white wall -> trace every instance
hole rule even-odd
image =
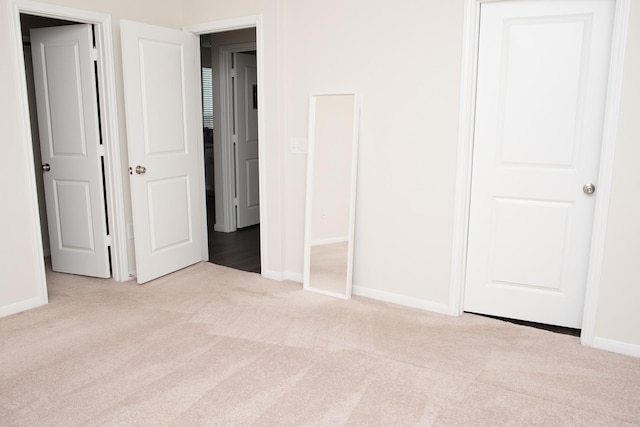
[[[0,170],[0,185],[3,202],[0,211],[0,270],[0,316],[42,304],[46,301],[46,295],[38,285],[41,280],[42,268],[33,260],[40,252],[39,248],[41,244],[34,221],[39,220],[35,196],[27,182],[28,173],[23,166],[28,162],[33,163],[30,151],[24,141],[27,123],[23,122],[22,111],[18,108],[16,91],[18,83],[13,63],[9,63],[4,58],[12,58],[13,52],[9,42],[7,25],[3,24],[0,28],[2,35],[0,39],[0,57],[6,65],[0,68],[0,105],[0,126],[2,137],[3,158],[12,160],[3,162],[3,166]],[[0,22],[8,23],[7,6],[0,9]]]
[[[306,157],[289,153],[290,138],[306,136],[309,92],[356,91],[361,98],[361,127],[356,228],[354,285],[387,295],[395,295],[439,308],[448,304],[452,239],[463,14],[463,0],[398,0],[394,2],[367,2],[363,0],[200,0],[151,2],[55,0],[59,3],[112,14],[120,107],[122,102],[118,20],[122,17],[174,27],[258,14],[263,15],[265,78],[266,151],[267,231],[269,238],[267,273],[296,276],[302,272]],[[611,203],[596,327],[596,336],[640,348],[640,309],[640,272],[637,261],[640,238],[637,213],[640,209],[640,169],[634,161],[639,158],[640,124],[636,116],[640,108],[640,59],[637,47],[640,43],[640,4],[632,2]],[[34,297],[38,263],[32,259],[40,242],[32,233],[34,202],[22,170],[28,154],[22,144],[4,144],[6,156],[17,161],[8,163],[0,171],[3,197],[12,202],[1,210],[0,268],[5,282],[0,289],[0,307]],[[0,115],[4,141],[21,141],[25,130],[17,106],[15,65],[0,67]],[[11,58],[7,26],[0,26],[0,58]],[[121,137],[124,143],[124,119],[120,110]],[[0,12],[0,21],[7,22],[6,6]]]
[[[640,193],[638,189],[640,185],[640,24],[640,3],[632,0],[631,5],[622,91],[616,148],[603,268],[601,282],[596,328],[596,337],[636,345],[636,355],[640,356]]]
[[[354,91],[360,96],[361,108],[353,285],[446,305],[448,296],[455,175],[463,1],[440,0],[428,1],[374,2],[347,1],[307,2],[285,1],[283,54],[285,63],[283,80],[286,84],[286,107],[287,123],[283,137],[285,141],[297,136],[304,136],[307,128],[307,102],[309,92]],[[301,269],[302,228],[304,187],[302,179],[287,179],[287,224],[294,227],[287,232],[287,262],[291,269]],[[305,168],[303,157],[289,155],[287,159],[291,174],[301,175]]]

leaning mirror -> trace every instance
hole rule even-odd
[[[307,290],[346,299],[351,297],[353,259],[356,179],[358,134],[358,104],[356,95],[352,93],[311,94],[309,109],[309,135],[307,175],[303,288]]]

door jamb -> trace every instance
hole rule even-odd
[[[21,13],[94,25],[98,58],[98,87],[105,156],[105,190],[108,213],[111,245],[112,278],[117,281],[129,280],[126,232],[125,228],[124,199],[121,168],[114,62],[110,15],[23,0],[14,0],[11,5],[11,18],[14,61],[17,65],[18,91],[18,102],[22,110],[24,132],[21,139],[28,152],[27,179],[32,190],[35,235],[39,238],[40,243],[37,253],[41,261],[41,287],[44,291],[46,304],[46,276],[44,268],[44,257],[38,207],[35,164],[33,162],[33,151],[28,99],[25,73],[20,20]]]
[[[231,77],[232,69],[232,54],[256,49],[256,42],[238,44],[221,46],[219,50],[220,95],[222,108],[220,112],[221,118],[221,131],[222,139],[221,143],[222,159],[222,196],[224,205],[222,210],[224,218],[221,229],[215,231],[232,232],[237,231],[237,218],[235,210],[234,196],[235,180],[235,172],[236,168],[232,137],[233,119],[233,103],[231,87],[232,83]]]
[[[267,227],[267,204],[266,181],[267,174],[266,149],[267,145],[266,134],[266,104],[264,94],[265,83],[264,70],[264,46],[263,19],[261,14],[194,25],[184,26],[183,30],[191,32],[198,35],[230,31],[251,28],[255,28],[256,34],[255,48],[257,52],[258,108],[260,112],[258,116],[258,153],[260,220],[261,224],[260,231],[260,241],[261,275],[265,277],[270,274],[267,262],[269,258],[268,249],[269,249]],[[202,218],[206,220],[206,215]]]
[[[494,0],[465,0],[459,128],[453,239],[449,308],[449,315],[458,316],[462,314],[466,276],[468,229],[470,215],[471,175],[475,118],[475,104],[478,50],[479,44],[480,5]],[[606,229],[613,165],[621,90],[630,0],[615,0],[615,7],[609,72],[598,183],[598,195],[595,208],[582,324],[581,341],[583,345],[592,346],[594,342],[598,299],[606,233]]]

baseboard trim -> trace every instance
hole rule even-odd
[[[632,344],[614,340],[598,337],[594,337],[592,346],[595,348],[621,354],[640,358],[640,345]]]
[[[268,279],[279,281],[283,281],[284,279],[284,274],[281,272],[270,271],[266,270],[262,270],[261,273],[262,276]]]
[[[40,298],[37,297],[0,307],[0,317],[3,317],[22,312],[31,309],[42,306],[47,304],[46,300],[44,301]]]
[[[292,281],[295,282],[299,283],[303,283],[303,275],[302,273],[290,272],[285,272],[284,275],[284,280]]]
[[[440,314],[451,315],[448,305],[420,299],[403,295],[357,286],[353,286],[352,290],[352,294],[358,296],[369,298],[377,300],[396,304],[404,306],[423,310]]]
[[[302,273],[290,272],[263,271],[261,272],[262,276],[268,279],[279,281],[291,281],[301,283],[303,282],[303,277]]]

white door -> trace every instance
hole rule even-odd
[[[143,283],[205,259],[203,244],[206,229],[203,225],[204,217],[204,177],[202,151],[202,115],[200,107],[199,78],[199,59],[197,37],[191,33],[127,21],[121,21],[126,116],[135,243],[137,277],[138,283]]]
[[[96,79],[93,56],[93,39],[91,26],[86,24],[31,30],[32,55],[46,204],[50,242],[52,267],[54,271],[105,278],[110,277],[110,272],[104,192]]]
[[[609,0],[576,1],[572,0],[539,1],[529,0],[483,3],[481,10],[477,95],[467,267],[464,310],[473,312],[577,328],[581,327],[596,192],[590,196],[583,191],[583,186],[597,182],[609,62],[614,2]]]
[[[257,82],[256,56],[250,54],[234,53],[234,66],[235,75],[234,82],[234,108],[236,167],[237,227],[242,228],[260,223],[259,200],[258,138]]]

